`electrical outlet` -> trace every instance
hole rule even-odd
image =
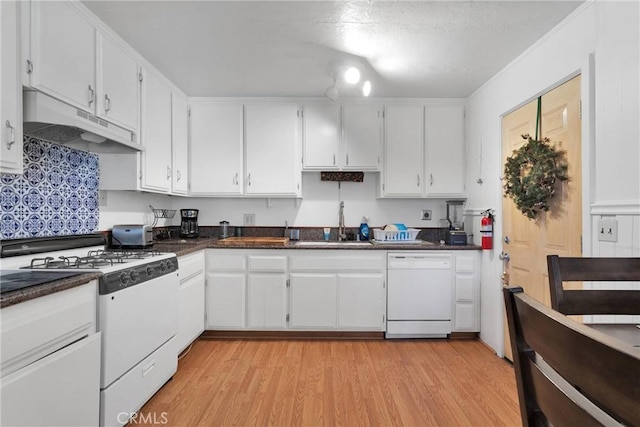
[[[601,241],[613,242],[617,242],[618,226],[617,219],[602,219],[598,220],[598,240]]]
[[[243,225],[246,226],[255,226],[255,214],[244,214],[243,217]]]
[[[99,193],[99,206],[107,206],[107,194],[106,190],[99,190],[98,195]]]
[[[431,220],[432,218],[432,211],[430,210],[421,210],[421,220]]]

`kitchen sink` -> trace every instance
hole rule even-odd
[[[373,244],[369,242],[359,241],[299,241],[295,242],[295,246],[321,246],[328,247],[326,246],[335,247],[341,247],[345,246],[354,247],[368,247]]]

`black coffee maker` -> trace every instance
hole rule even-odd
[[[197,209],[181,209],[181,224],[180,229],[179,236],[183,238],[196,238],[199,234],[199,230],[197,221],[199,210]]]

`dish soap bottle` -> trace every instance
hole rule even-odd
[[[369,218],[363,217],[360,225],[359,232],[359,240],[362,241],[368,241],[370,236],[369,232],[368,219]]]

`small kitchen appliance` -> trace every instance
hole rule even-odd
[[[197,220],[199,211],[198,209],[181,209],[181,224],[180,229],[179,236],[183,238],[197,238],[199,235],[199,229]]]
[[[222,239],[229,237],[229,222],[224,220],[219,222],[219,238]]]
[[[112,229],[111,248],[132,249],[142,249],[151,247],[153,244],[153,231],[151,226],[147,225],[135,225],[114,225]]]
[[[464,229],[464,220],[463,220],[465,200],[446,200],[447,210],[447,221],[449,225],[449,228],[446,233],[446,243],[450,245],[467,245],[467,235]]]

